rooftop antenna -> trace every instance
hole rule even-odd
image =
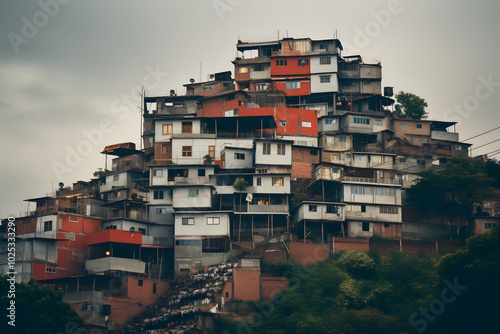
[[[202,82],[202,63],[200,60],[200,82]]]
[[[139,139],[140,143],[140,149],[142,152],[143,146],[143,139],[142,135],[143,131],[143,123],[142,125],[144,106],[144,86],[141,87],[141,92],[139,95],[141,96],[141,100],[140,111],[139,110],[140,116],[140,135]],[[106,160],[107,162],[107,157]]]

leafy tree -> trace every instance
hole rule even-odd
[[[2,319],[0,323],[0,333],[14,333],[13,328],[18,333],[69,333],[74,334],[81,333],[83,322],[76,312],[70,308],[70,305],[62,301],[64,292],[60,289],[56,291],[48,287],[40,285],[32,279],[27,283],[16,284],[15,298],[8,298],[8,292],[10,288],[10,284],[8,275],[0,278],[0,315]],[[8,325],[7,320],[9,321],[7,310],[12,300],[15,300],[15,327]]]
[[[427,118],[428,113],[424,110],[428,105],[426,101],[418,96],[412,93],[405,93],[404,91],[400,91],[396,96],[397,103],[395,106],[395,114],[399,117],[414,119],[423,119]]]
[[[500,290],[497,283],[500,270],[500,232],[497,228],[483,234],[470,237],[467,241],[467,248],[445,256],[436,264],[441,283],[436,290],[435,299],[444,300],[443,295],[446,299],[444,313],[437,316],[436,322],[430,323],[429,333],[491,333],[498,332],[498,302],[500,298]]]
[[[244,191],[249,185],[248,181],[247,181],[243,178],[237,178],[234,184],[233,185],[234,188],[239,191]]]
[[[495,196],[493,191],[494,179],[489,177],[484,171],[484,161],[476,161],[471,158],[462,156],[458,156],[451,159],[448,163],[445,169],[437,171],[427,171],[420,174],[421,180],[407,191],[407,202],[416,207],[425,215],[430,216],[441,216],[446,218],[451,229],[453,223],[460,219],[466,220],[470,218],[472,212],[473,204],[480,204],[489,199]]]
[[[339,264],[345,271],[349,273],[355,277],[369,277],[373,272],[375,266],[375,262],[368,256],[366,252],[358,251],[351,252],[345,252],[339,260]]]
[[[336,324],[334,333],[345,334],[362,334],[366,333],[379,334],[398,333],[403,327],[392,317],[386,315],[378,309],[370,308],[366,308],[361,310],[347,310],[340,313],[336,320]]]

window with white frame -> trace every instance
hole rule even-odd
[[[44,224],[44,232],[52,231],[53,223],[52,225],[52,220],[48,221],[45,221]]]
[[[166,208],[156,208],[156,214],[166,214]]]
[[[234,156],[235,159],[238,160],[245,160],[245,154],[243,153],[235,153]]]
[[[277,154],[280,155],[285,155],[286,153],[286,147],[285,143],[278,143],[277,146]]]
[[[286,89],[299,89],[300,87],[300,81],[293,81],[289,82],[286,82]]]
[[[327,65],[331,64],[331,57],[320,57],[320,65]]]
[[[191,218],[182,218],[182,225],[194,225],[194,218],[190,217]]]
[[[320,76],[320,83],[330,83],[331,81],[331,76],[327,75],[329,76]]]
[[[312,127],[312,123],[307,121],[302,121],[302,127],[306,127],[308,128]]]
[[[353,123],[356,124],[364,124],[368,125],[370,124],[370,120],[369,118],[361,117],[353,117]]]
[[[271,143],[263,143],[263,155],[270,155],[271,153]]]
[[[207,225],[219,225],[220,223],[220,217],[207,217]]]
[[[360,195],[372,195],[373,193],[373,188],[369,187],[357,186],[352,186],[351,189],[351,194]]]
[[[309,212],[317,212],[317,205],[309,205],[308,208]]]
[[[163,169],[154,169],[153,176],[158,177],[164,176],[163,175]]]

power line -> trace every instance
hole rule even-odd
[[[499,127],[497,127],[493,129],[479,134],[472,137],[468,138],[464,140],[461,141],[464,142],[471,139],[478,137],[493,131],[499,129],[500,129],[500,125]]]
[[[498,139],[493,141],[492,141],[482,145],[478,146],[474,148],[470,148],[472,149],[470,151],[486,146],[495,142],[496,142],[500,141],[500,139]]]

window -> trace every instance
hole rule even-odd
[[[256,172],[260,174],[267,174],[268,170],[264,168],[265,169],[260,168],[262,169],[256,169]]]
[[[193,245],[197,246],[201,246],[201,240],[176,240],[176,245],[180,245],[193,246]]]
[[[144,280],[140,279],[138,281],[138,286],[143,286],[143,281]]]
[[[206,174],[206,170],[204,169],[198,169],[198,177],[204,177]]]
[[[293,81],[291,82],[286,82],[286,89],[299,89],[300,87],[300,82],[298,81]]]
[[[164,199],[164,191],[160,191],[156,190],[158,191],[154,191],[154,199]]]
[[[55,268],[51,268],[47,267],[46,270],[47,273],[56,273],[56,269]]]
[[[143,235],[147,234],[146,233],[146,229],[142,228],[138,228],[138,232],[139,232]],[[163,209],[164,210],[165,210],[164,214],[165,212],[166,214],[166,209]]]
[[[85,303],[87,304],[82,304],[82,311],[87,311],[91,310],[91,308],[92,304],[90,303]]]
[[[361,205],[361,212],[366,212],[366,205]]]
[[[338,209],[337,206],[333,205],[328,205],[327,204],[326,213],[335,214],[333,213],[338,213]]]
[[[51,231],[52,231],[52,221],[45,221],[44,224],[44,232]]]
[[[157,283],[153,283],[153,294],[156,294],[157,290]]]
[[[363,158],[364,156],[356,154],[355,157],[355,161],[363,161]]]
[[[286,153],[286,147],[284,143],[278,143],[277,146],[277,154],[280,155],[285,155]]]
[[[192,122],[182,122],[182,133],[192,133]]]
[[[109,225],[104,229],[117,229],[117,225]]]
[[[192,155],[192,146],[182,146],[182,156],[185,157],[191,157]]]
[[[391,214],[398,214],[398,207],[385,206],[381,206],[380,209],[380,213]]]
[[[399,158],[399,162],[402,163],[406,163],[406,158]]]
[[[207,217],[207,225],[219,225],[220,223],[220,218],[218,217]]]
[[[321,50],[326,49],[326,45],[324,44],[320,44],[319,47],[319,49],[323,49]]]
[[[353,120],[354,124],[368,124],[366,125],[370,124],[370,120],[369,118],[359,117],[353,117]]]
[[[339,137],[339,142],[346,142],[346,137]]]
[[[199,195],[199,189],[189,189],[189,197],[198,197]]]
[[[368,187],[356,186],[352,186],[351,189],[351,194],[360,195],[372,195],[373,193],[373,189]]]
[[[166,143],[168,144],[162,144],[161,147],[161,153],[166,154],[171,154],[171,143]]]
[[[282,177],[272,177],[272,186],[283,186],[284,184],[284,178]]]
[[[369,232],[370,230],[370,223],[362,223],[362,231],[365,232]]]
[[[320,65],[327,65],[331,64],[331,57],[320,57]]]
[[[406,126],[406,124],[404,123],[400,123],[400,127],[403,128],[407,127]]]
[[[395,194],[395,189],[391,188],[375,188],[375,195],[382,196],[394,196]]]
[[[113,181],[119,181],[119,175],[114,175],[113,177]]]
[[[285,120],[280,120],[279,122],[279,126],[286,126],[287,125],[287,121]]]
[[[155,169],[153,173],[154,176],[161,177],[163,176],[163,169]]]
[[[166,214],[166,209],[164,208],[156,208],[156,214]]]
[[[245,154],[241,153],[235,153],[234,156],[235,159],[238,160],[245,160]]]
[[[484,223],[484,228],[487,229],[497,228],[498,227],[498,223]]]
[[[384,228],[389,228],[390,224],[388,223],[384,223]]]
[[[248,73],[248,67],[241,67],[238,69],[238,73]]]
[[[212,85],[205,85],[207,86],[203,86],[203,90],[211,90],[213,88]]]
[[[194,218],[182,218],[182,225],[194,225]]]
[[[325,124],[336,124],[337,122],[337,120],[335,119],[325,119]]]
[[[310,152],[311,155],[317,155],[318,154],[318,150],[314,149],[311,149]]]
[[[215,158],[215,146],[208,146],[208,154],[211,156],[209,157]]]
[[[425,160],[419,160],[421,159],[417,160],[417,165],[421,165],[425,166]]]
[[[310,128],[312,125],[312,123],[307,121],[302,121],[301,125],[303,126],[301,127],[305,127]]]
[[[287,66],[287,60],[276,60],[276,66]]]
[[[171,124],[163,124],[162,127],[162,134],[165,135],[172,135],[173,131],[173,125]]]
[[[331,80],[331,76],[320,76],[320,83],[328,83],[332,82],[329,80]]]
[[[259,176],[256,180],[257,186],[261,186],[261,179]]]
[[[263,143],[263,155],[270,155],[271,153],[271,143]]]
[[[236,99],[235,98],[235,94],[233,94],[235,93],[224,96],[224,101],[228,101]]]
[[[298,66],[305,66],[309,65],[309,60],[307,59],[298,59]]]
[[[361,212],[361,205],[347,205],[347,211],[350,212]]]
[[[261,64],[256,64],[258,65],[254,65],[254,71],[262,71],[264,70],[264,66]]]
[[[422,128],[422,124],[416,124],[416,128],[422,129],[420,128]]]
[[[317,205],[309,205],[309,212],[317,212]]]

